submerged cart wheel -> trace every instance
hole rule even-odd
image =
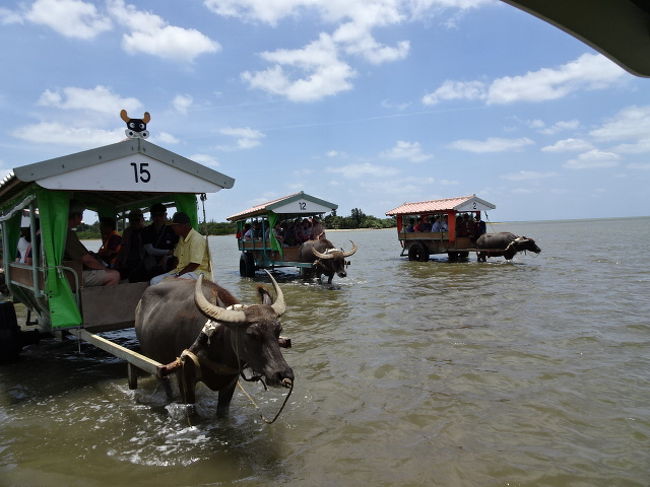
[[[255,276],[255,263],[253,255],[249,253],[243,252],[240,258],[240,277],[247,277],[251,278]]]
[[[409,260],[414,261],[419,261],[423,262],[428,261],[429,257],[428,251],[423,244],[416,243],[410,246],[408,253]]]
[[[451,262],[457,262],[459,259],[459,253],[457,252],[449,252],[447,253],[448,257],[448,261]]]
[[[0,302],[0,362],[11,362],[16,361],[22,348],[21,337],[21,332],[18,326],[14,306],[11,301]]]

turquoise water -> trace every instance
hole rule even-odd
[[[0,368],[0,485],[241,485],[246,486],[279,485],[486,486],[648,486],[650,474],[650,218],[498,224],[491,231],[506,230],[535,238],[543,253],[519,255],[512,261],[448,263],[443,255],[423,264],[402,258],[394,230],[329,232],[328,237],[337,245],[349,248],[351,239],[359,246],[346,279],[335,278],[336,290],[298,278],[294,269],[277,273],[289,307],[283,319],[284,334],[292,338],[294,347],[284,353],[296,374],[296,388],[279,422],[267,427],[245,397],[237,392],[229,419],[214,419],[215,395],[206,389],[199,390],[201,422],[189,427],[180,406],[168,403],[154,380],[143,378],[137,391],[128,391],[125,364],[85,344],[78,354],[76,341],[48,341],[26,351],[22,363]],[[256,283],[267,281],[261,273],[254,281],[238,277],[239,256],[233,237],[212,237],[211,244],[218,282],[246,301],[254,300]],[[286,390],[266,391],[246,385],[269,416],[276,411]],[[124,344],[136,346],[131,329],[108,335]]]

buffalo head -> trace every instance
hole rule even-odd
[[[277,385],[281,384],[288,388],[292,385],[294,378],[293,370],[288,365],[282,356],[278,342],[282,329],[279,319],[286,309],[283,293],[274,278],[269,273],[276,295],[274,302],[267,290],[260,286],[258,290],[262,304],[246,305],[237,304],[226,308],[212,304],[205,297],[202,288],[202,275],[197,281],[195,287],[195,302],[200,311],[212,320],[205,324],[203,332],[209,337],[215,329],[221,326],[225,326],[229,332],[229,340],[240,364],[250,367],[254,373],[265,378],[268,385]]]
[[[351,262],[344,260],[357,252],[358,248],[355,243],[351,241],[352,247],[351,251],[343,251],[343,249],[329,248],[322,252],[318,251],[315,247],[312,247],[312,253],[317,257],[316,264],[317,265],[322,268],[324,274],[331,276],[335,274],[342,278],[347,276],[346,267]]]
[[[516,238],[513,242],[510,243],[508,247],[512,247],[513,250],[517,251],[531,251],[535,253],[540,253],[541,249],[538,247],[533,239],[523,236],[521,236]]]

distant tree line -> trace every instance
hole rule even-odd
[[[351,215],[346,217],[338,216],[335,209],[328,215],[323,218],[323,223],[326,229],[348,229],[369,228],[376,229],[396,227],[396,221],[394,217],[386,218],[378,218],[371,215],[366,215],[361,209],[355,208],[351,210]],[[202,233],[206,234],[206,226],[208,235],[226,235],[235,234],[237,230],[236,223],[230,222],[220,222],[210,221],[205,223],[200,223],[199,228]],[[99,221],[89,224],[81,223],[77,229],[77,232],[80,239],[100,239]],[[121,220],[118,224],[118,231],[123,231]]]
[[[331,214],[323,218],[324,226],[331,229],[346,229],[369,228],[378,229],[396,227],[396,221],[395,217],[383,218],[378,218],[371,215],[366,215],[360,208],[352,208],[350,216],[346,217],[336,216],[336,210],[332,210]]]

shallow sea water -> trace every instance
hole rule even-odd
[[[289,306],[282,325],[294,344],[284,355],[296,373],[296,385],[285,411],[276,424],[265,425],[250,402],[238,390],[227,419],[215,419],[216,395],[202,386],[199,391],[199,424],[189,427],[183,407],[169,402],[153,378],[141,378],[137,391],[128,390],[125,364],[84,343],[48,340],[26,350],[21,363],[0,368],[0,486],[106,486],[130,484],[141,486],[260,485],[505,486],[650,486],[650,218],[496,224],[489,231],[505,230],[535,238],[543,253],[517,255],[511,263],[499,258],[487,262],[448,263],[443,255],[421,264],[401,256],[395,230],[329,232],[329,239],[348,249],[353,239],[359,246],[346,279],[335,278],[335,289],[300,279],[292,268],[275,272]],[[210,238],[217,280],[245,302],[255,299],[255,285],[269,281],[262,272],[253,280],[239,278],[236,240],[231,236]],[[268,417],[278,409],[287,391],[245,384]],[[105,335],[129,347],[137,347],[132,329]]]

